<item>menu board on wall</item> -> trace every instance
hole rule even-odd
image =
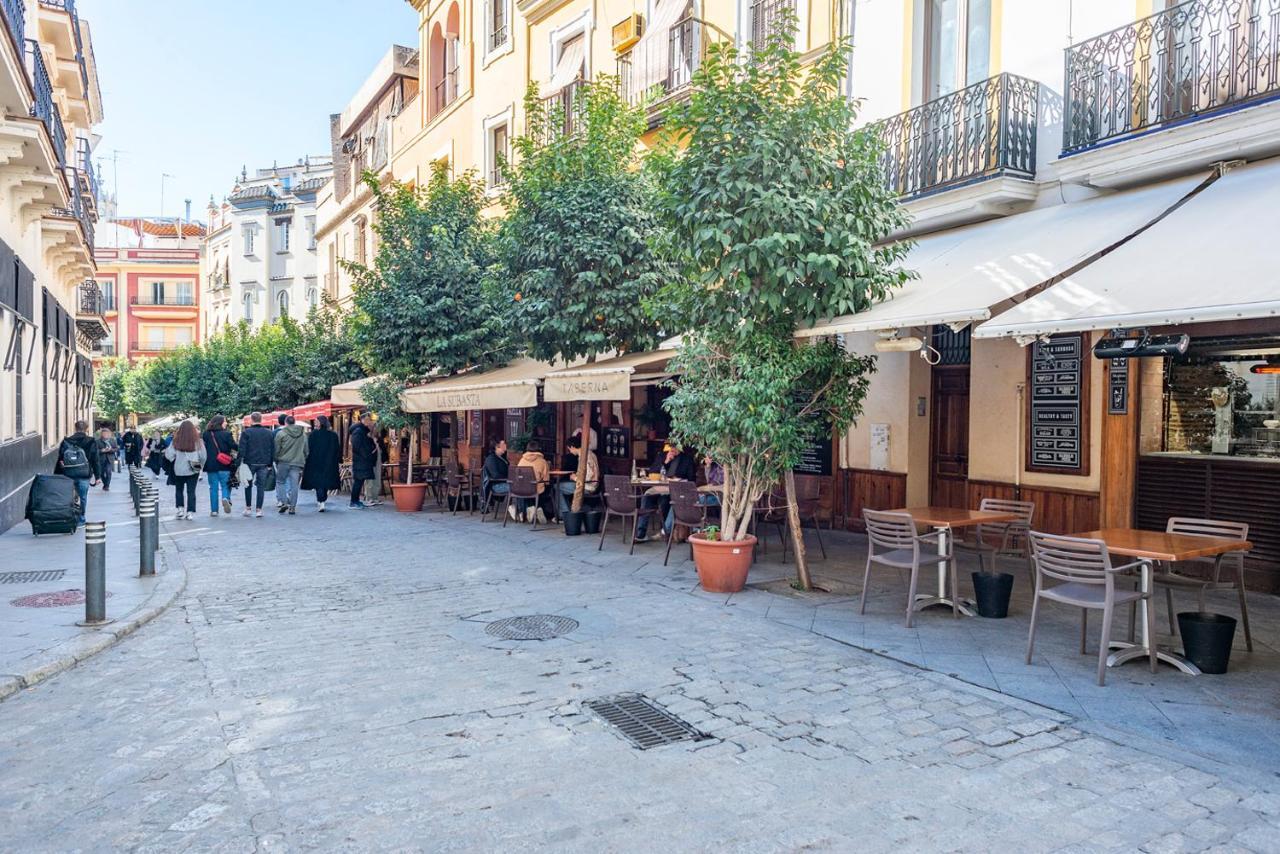
[[[631,450],[629,432],[625,427],[612,426],[604,429],[603,442],[603,452],[606,457],[624,459],[628,459]]]
[[[833,442],[831,433],[827,432],[823,437],[805,447],[802,453],[800,462],[792,468],[794,473],[802,475],[831,476],[833,472]]]
[[[1108,389],[1109,393],[1108,414],[1123,415],[1128,413],[1129,381],[1129,358],[1118,357],[1110,359],[1108,375]]]
[[[1087,475],[1089,462],[1088,433],[1089,377],[1088,346],[1083,334],[1053,336],[1048,342],[1037,341],[1030,347],[1029,392],[1029,433],[1027,470],[1077,475]]]

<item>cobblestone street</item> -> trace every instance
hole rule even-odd
[[[628,557],[614,537],[597,553],[595,538],[479,523],[476,517],[340,510],[320,515],[306,502],[295,517],[164,522],[167,534],[195,524],[226,529],[223,536],[165,538],[190,573],[187,590],[169,611],[109,651],[0,704],[0,849],[5,851],[562,850],[1095,851],[1280,850],[1280,798],[1270,777],[1110,740],[1056,712],[864,652],[701,593],[687,560],[663,568],[659,549]],[[641,692],[711,737],[638,751],[582,705],[591,698]],[[493,620],[525,614],[562,615],[578,623],[566,636],[544,641],[504,640],[485,630]]]

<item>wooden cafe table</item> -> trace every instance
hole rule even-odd
[[[1205,557],[1213,557],[1235,551],[1249,551],[1252,547],[1251,542],[1228,538],[1123,528],[1110,528],[1072,534],[1073,537],[1103,540],[1110,553],[1152,562],[1173,562]],[[1112,641],[1110,645],[1115,651],[1107,659],[1108,666],[1119,666],[1132,660],[1149,658],[1149,648],[1156,642],[1148,635],[1146,611],[1151,599],[1139,600],[1140,613],[1138,620],[1142,633],[1141,642]],[[1157,649],[1157,660],[1167,663],[1190,675],[1200,675],[1199,669],[1184,657],[1170,651]],[[1151,591],[1153,570],[1149,562],[1143,568],[1141,575],[1141,589],[1147,592]]]
[[[938,506],[925,506],[896,509],[888,512],[909,514],[918,526],[928,526],[938,533],[937,550],[939,555],[951,554],[951,530],[982,525],[1017,521],[1021,518],[1017,513],[976,510]],[[944,562],[937,565],[937,594],[917,594],[913,609],[918,610],[935,606],[952,607],[953,601],[947,590],[947,573]],[[959,611],[967,616],[974,616],[971,601],[961,600],[958,591],[950,591]]]

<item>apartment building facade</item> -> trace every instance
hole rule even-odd
[[[383,57],[342,112],[330,115],[333,178],[321,188],[317,203],[317,231],[318,253],[323,273],[323,293],[339,305],[347,305],[351,296],[351,277],[339,262],[346,260],[363,264],[371,262],[375,244],[373,229],[373,193],[361,178],[367,172],[372,172],[385,182],[391,177],[391,156],[397,142],[393,134],[394,119],[419,96],[417,48],[393,45]]]
[[[111,220],[100,227],[101,244],[95,248],[96,280],[101,293],[109,334],[92,348],[89,355],[96,362],[104,358],[123,357],[132,362],[158,355],[202,340],[199,313],[200,248],[205,234],[204,224],[183,219],[138,217]]]
[[[94,236],[98,199],[92,156],[94,126],[103,118],[90,26],[78,14],[73,0],[8,0],[0,4],[0,178],[3,188],[0,197],[0,347],[5,353],[0,371],[0,531],[22,518],[28,487],[35,474],[52,470],[57,445],[78,419],[91,416],[93,376],[89,347],[108,334],[101,297],[94,280]]]
[[[200,324],[204,338],[216,335],[228,326],[243,322],[254,329],[287,316],[301,322],[320,299],[317,230],[317,196],[332,174],[332,160],[328,155],[304,157],[291,165],[257,169],[252,175],[243,169],[229,194],[220,205],[211,199],[207,210],[209,227],[200,252]]]

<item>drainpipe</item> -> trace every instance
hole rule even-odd
[[[846,32],[852,46],[856,36],[857,0],[843,0],[848,6],[846,18]],[[845,96],[851,103],[854,99],[853,77],[854,73],[854,54],[851,48],[847,61],[845,84]]]
[[[1025,395],[1026,383],[1016,383],[1017,414],[1015,419],[1016,429],[1014,478],[1014,500],[1021,500],[1020,485],[1020,480],[1023,462],[1023,439],[1024,431],[1022,421],[1025,410]]]

